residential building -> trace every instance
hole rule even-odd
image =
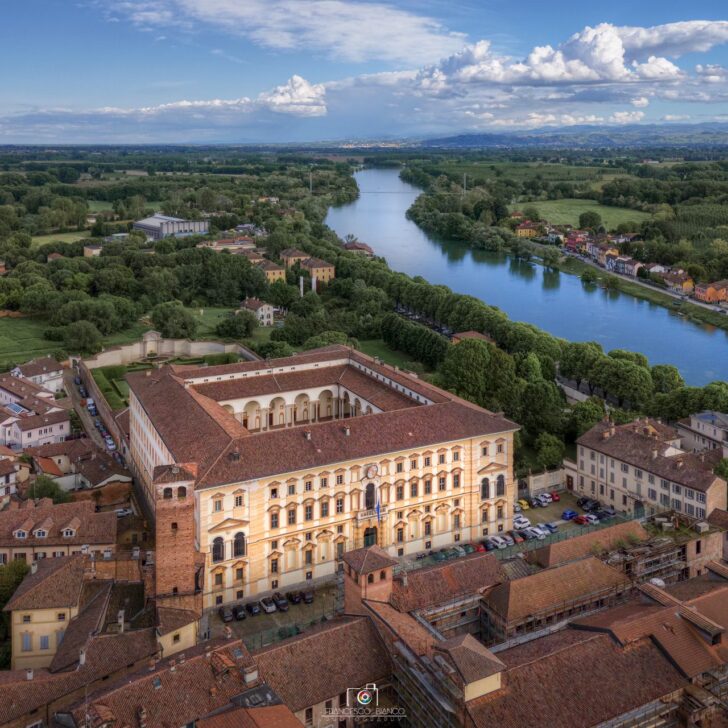
[[[578,477],[575,490],[578,494],[593,497],[625,513],[650,515],[663,511],[672,511],[702,520],[715,508],[726,508],[726,481],[713,473],[714,461],[681,449],[680,436],[676,430],[655,420],[644,418],[618,427],[608,421],[600,422],[577,440]]]
[[[20,465],[15,458],[7,457],[0,457],[0,506],[4,505],[11,497],[17,493],[17,483],[19,479]]]
[[[728,300],[728,279],[710,283],[696,283],[694,289],[694,297],[698,300],[707,303],[717,303],[723,301]]]
[[[285,281],[286,279],[285,269],[281,266],[269,260],[264,259],[257,264],[258,268],[263,271],[266,277],[267,281],[271,284],[279,280]]]
[[[181,530],[183,519],[189,519],[190,539],[205,558],[205,606],[222,604],[265,591],[334,575],[344,551],[377,542],[392,555],[411,554],[509,529],[514,499],[513,442],[516,425],[417,378],[338,344],[279,360],[248,362],[196,369],[168,367],[130,374],[130,456],[150,508],[165,504],[177,490],[196,491],[191,513],[170,518]]]
[[[666,266],[661,264],[655,263],[651,263],[645,265],[643,269],[646,275],[649,276],[668,273],[670,269]]]
[[[674,293],[684,295],[688,295],[693,292],[695,285],[691,276],[683,270],[674,270],[666,273],[662,276],[668,289]]]
[[[539,235],[541,231],[541,224],[527,220],[522,222],[515,227],[515,233],[517,237],[526,238],[532,238]]]
[[[201,248],[207,248],[217,252],[227,251],[234,254],[252,250],[255,246],[253,238],[246,236],[236,236],[232,238],[219,239],[212,241],[205,241],[198,243],[196,247]]]
[[[344,249],[362,256],[371,258],[374,254],[373,249],[368,245],[364,243],[357,241],[350,241],[343,244]]]
[[[320,283],[327,283],[335,278],[335,268],[333,264],[318,258],[309,257],[300,263],[301,268],[309,273],[310,277]]]
[[[265,261],[264,256],[259,252],[255,250],[244,250],[236,251],[236,254],[246,258],[254,265]]]
[[[723,453],[723,456],[728,456],[728,414],[714,411],[704,411],[692,415],[688,418],[677,421],[676,428],[682,439],[682,445],[684,449],[696,452],[715,449]]]
[[[34,359],[16,367],[11,370],[11,374],[16,377],[31,381],[35,384],[51,392],[55,393],[63,390],[63,366],[51,356],[38,359]]]
[[[260,326],[273,326],[274,322],[274,307],[270,304],[255,298],[246,298],[240,305],[241,310],[247,310],[254,314]]]
[[[102,246],[99,244],[88,244],[83,246],[83,257],[100,257],[102,250]]]
[[[54,505],[48,498],[35,503],[31,500],[21,502],[22,507],[16,507],[0,511],[0,563],[7,563],[13,560],[22,560],[29,563],[43,559],[81,553],[94,553],[100,558],[110,557],[116,550],[117,517],[114,512],[96,512],[93,501],[80,501]]]
[[[297,263],[300,263],[310,258],[310,255],[304,251],[296,248],[287,248],[280,252],[280,257],[286,269],[290,268]]]
[[[209,222],[186,220],[156,213],[150,217],[133,222],[132,229],[143,232],[149,240],[159,240],[169,237],[184,237],[192,235],[207,235],[209,228]]]

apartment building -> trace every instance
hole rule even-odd
[[[205,561],[205,606],[226,603],[259,593],[333,575],[345,550],[377,543],[396,557],[508,530],[515,495],[513,475],[513,438],[517,425],[422,381],[343,346],[332,346],[284,359],[183,370],[170,367],[130,375],[130,455],[151,507],[176,499],[176,492],[194,493],[194,540]],[[158,551],[164,547],[158,524]]]
[[[677,422],[676,428],[682,439],[684,449],[696,452],[715,449],[720,451],[724,456],[728,456],[728,414],[715,411],[701,411]]]
[[[679,432],[653,419],[643,418],[627,424],[617,426],[607,421],[600,422],[577,440],[577,474],[576,493],[593,497],[624,513],[649,515],[670,510],[698,519],[704,519],[715,508],[726,509],[727,482],[713,473],[714,460],[682,450]]]
[[[63,368],[61,364],[52,357],[42,357],[44,358],[34,359],[18,366],[11,370],[11,374],[16,377],[23,378],[31,381],[38,386],[55,393],[63,390]]]

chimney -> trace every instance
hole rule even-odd
[[[407,588],[408,586],[408,575],[406,571],[404,571],[401,576],[401,581],[403,588]]]
[[[311,440],[311,431],[309,430],[305,430],[304,432],[304,436],[306,440]]]
[[[232,629],[228,626],[226,625],[223,630],[223,635],[225,639],[231,639],[232,637]]]
[[[258,669],[256,665],[252,665],[244,668],[244,680],[246,685],[250,685],[258,680]]]
[[[148,662],[148,670],[151,672],[155,670],[156,662],[154,658],[150,658]]]
[[[658,450],[657,448],[653,448],[652,451],[652,459],[655,460],[658,456]]]
[[[350,436],[351,432],[349,424],[344,427],[344,433],[346,437]]]
[[[36,561],[31,564],[31,574],[33,574],[37,573],[38,566],[38,562]]]
[[[32,668],[27,668],[26,671],[26,680],[31,681],[33,680],[34,673]]]
[[[680,460],[677,460],[676,465],[678,469],[682,469],[684,466],[684,462],[681,458]]]
[[[81,648],[79,654],[79,666],[81,666],[85,665],[86,659],[86,652],[85,648]]]
[[[185,663],[186,657],[184,652],[178,656],[178,660],[180,665]]]
[[[124,633],[125,613],[125,609],[119,609],[117,616],[117,620],[119,627],[119,633]]]
[[[147,369],[145,373],[146,378],[151,376],[151,369]]]
[[[175,672],[176,670],[176,663],[175,659],[172,659],[169,664],[170,672]]]

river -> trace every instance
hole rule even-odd
[[[545,269],[538,264],[522,262],[504,254],[473,250],[463,243],[441,240],[427,234],[406,218],[406,212],[421,190],[401,180],[397,169],[371,168],[355,173],[361,196],[353,203],[330,209],[325,222],[341,237],[350,234],[367,243],[395,270],[422,277],[432,283],[446,285],[454,291],[472,295],[503,310],[512,320],[528,322],[559,337],[575,341],[597,340],[606,351],[617,348],[641,352],[649,358],[651,364],[665,363],[677,366],[688,384],[699,386],[717,379],[728,379],[728,332],[688,321],[672,310],[622,293],[584,285],[577,276]]]

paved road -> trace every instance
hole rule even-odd
[[[93,419],[89,414],[85,407],[81,406],[81,398],[77,387],[74,383],[75,370],[72,368],[64,370],[64,386],[67,393],[71,400],[74,409],[80,418],[83,426],[87,434],[101,449],[106,450],[106,445],[97,429],[94,425]]]

